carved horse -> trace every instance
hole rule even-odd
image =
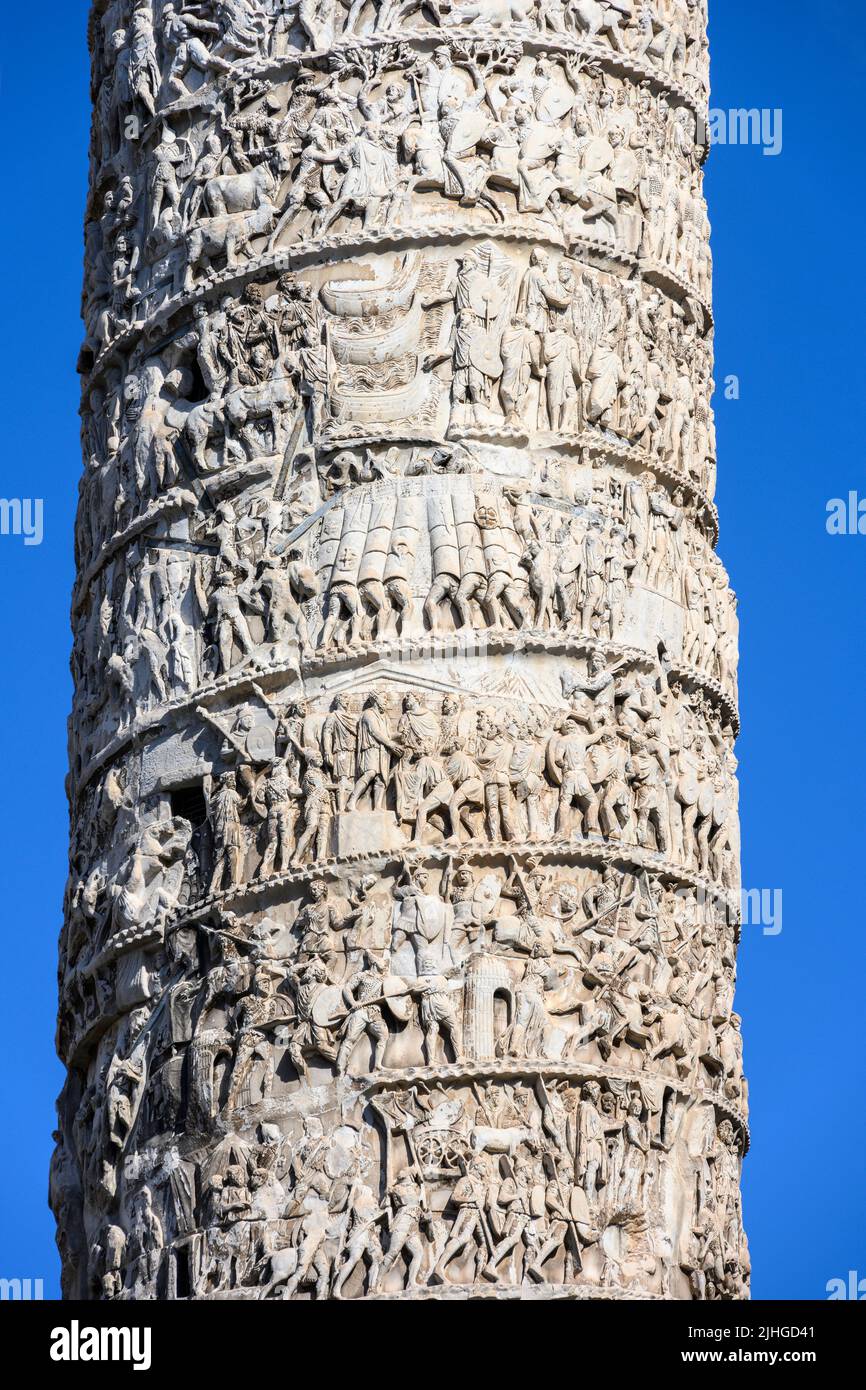
[[[590,41],[594,41],[600,33],[608,32],[616,49],[623,49],[620,28],[622,21],[631,19],[633,15],[633,0],[572,0],[570,10],[578,26]]]
[[[470,1132],[470,1144],[473,1152],[477,1154],[487,1153],[497,1155],[506,1155],[513,1159],[521,1145],[525,1145],[534,1153],[538,1152],[541,1144],[541,1131],[538,1124],[498,1128],[475,1125]]]
[[[218,401],[208,401],[192,406],[185,415],[183,428],[193,461],[199,473],[206,474],[214,471],[207,459],[206,451],[210,439],[221,422],[232,427],[246,452],[246,461],[250,461],[260,451],[251,430],[253,421],[264,419],[269,421],[273,439],[272,452],[280,455],[285,444],[287,407],[298,401],[298,391],[294,375],[284,374],[255,385],[242,387]]]
[[[277,213],[276,205],[266,200],[251,211],[232,213],[203,220],[188,234],[187,251],[187,266],[184,284],[185,293],[192,290],[197,272],[205,275],[210,273],[217,258],[224,256],[227,270],[234,269],[241,253],[246,251],[252,238],[270,231]]]

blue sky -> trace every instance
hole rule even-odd
[[[739,993],[752,1091],[753,1149],[745,1165],[745,1200],[757,1298],[822,1299],[829,1279],[866,1272],[863,989],[866,964],[862,902],[866,744],[863,729],[865,536],[828,536],[824,523],[828,499],[866,490],[862,434],[864,287],[860,269],[864,216],[860,97],[866,85],[866,16],[856,0],[826,0],[818,9],[808,0],[712,0],[713,107],[782,109],[784,147],[774,159],[754,147],[716,148],[708,181],[716,263],[717,379],[739,377],[739,400],[717,399],[720,463],[721,551],[741,600],[743,733],[740,743],[745,884],[783,893],[783,930],[773,937],[752,926],[744,932]],[[0,536],[0,649],[6,655],[0,693],[3,949],[0,1048],[0,1277],[44,1277],[49,1296],[58,1290],[58,1267],[46,1197],[54,1098],[63,1077],[53,1051],[56,946],[66,868],[66,718],[70,702],[68,606],[72,580],[72,527],[80,466],[75,373],[89,102],[85,37],[87,0],[19,7],[2,40],[0,84],[2,327],[2,496],[44,498],[45,537],[39,548]]]

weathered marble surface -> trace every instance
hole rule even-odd
[[[73,612],[75,699],[70,728],[71,869],[61,949],[59,1047],[68,1068],[51,1186],[68,1296],[96,1298],[747,1298],[738,1173],[748,1140],[739,1017],[733,1011],[739,890],[736,601],[716,554],[710,230],[701,189],[708,79],[704,0],[488,0],[361,2],[96,0],[91,20],[94,113],[81,354],[83,461]]]

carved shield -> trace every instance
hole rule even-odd
[[[614,762],[608,751],[597,744],[587,752],[587,768],[590,779],[594,786],[604,781],[614,771]]]
[[[591,1217],[587,1198],[584,1189],[576,1186],[571,1189],[569,1201],[569,1208],[573,1219],[582,1224],[591,1225]]]
[[[683,774],[678,786],[678,795],[680,802],[686,806],[693,806],[698,802],[700,791],[696,775],[694,769],[690,768]]]
[[[536,107],[536,119],[552,127],[557,126],[561,119],[573,109],[575,99],[573,93],[569,87],[552,84],[541,94]]]
[[[459,156],[471,152],[483,136],[489,124],[489,114],[483,107],[464,112],[458,119],[450,139],[450,148],[454,155]]]
[[[472,899],[472,920],[476,922],[486,922],[498,904],[500,896],[500,882],[494,874],[488,874],[483,877],[475,887]]]
[[[485,375],[495,379],[501,375],[503,367],[498,345],[492,335],[479,331],[473,338],[469,351],[469,357],[473,366]]]
[[[584,154],[583,167],[584,173],[591,174],[598,174],[604,172],[610,165],[614,158],[614,149],[604,137],[596,137],[589,144]]]
[[[406,991],[406,982],[399,976],[387,976],[383,981],[382,991],[388,1010],[397,1021],[408,1022],[413,1015],[413,1003],[412,996]]]
[[[611,175],[617,187],[628,192],[632,192],[637,188],[640,178],[640,169],[637,159],[632,151],[620,148],[617,152]]]
[[[710,816],[713,812],[715,796],[714,789],[711,783],[706,782],[701,785],[698,803],[698,808],[701,815],[705,817]]]
[[[276,746],[274,728],[272,723],[261,723],[255,725],[248,733],[246,739],[247,755],[253,763],[264,763],[272,761],[276,754]]]
[[[343,999],[341,989],[337,986],[331,986],[325,985],[318,993],[312,1006],[311,1013],[314,1022],[320,1026],[327,1027],[341,1021],[347,1012]]]
[[[547,766],[552,780],[557,786],[562,784],[562,761],[564,754],[565,737],[557,733],[549,740],[547,752]]]

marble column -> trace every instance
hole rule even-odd
[[[520,0],[175,3],[97,0],[90,19],[94,109],[81,360],[83,461],[73,608],[75,697],[70,726],[71,867],[61,948],[58,1048],[67,1067],[51,1186],[67,1296],[112,1299],[742,1299],[749,1295],[738,1176],[749,1137],[739,1018],[733,1009],[740,894],[736,767],[737,602],[716,552],[710,228],[702,192],[708,86],[705,0],[557,4]]]

